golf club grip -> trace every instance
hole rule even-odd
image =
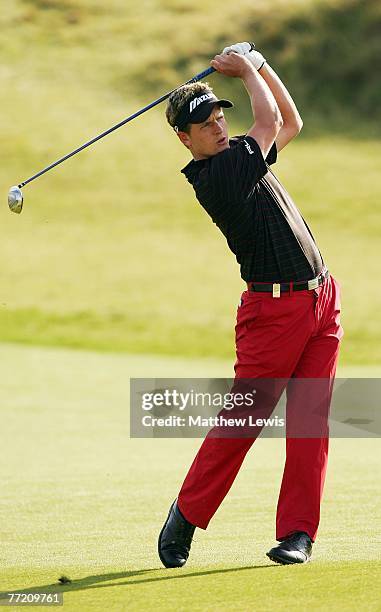
[[[94,143],[142,114],[168,98],[180,86],[178,86],[143,108],[136,112],[117,124],[113,126],[71,152],[57,160],[18,185],[20,189],[29,183],[50,170]],[[210,67],[193,77],[188,81],[185,84],[196,82],[216,71],[213,67]]]

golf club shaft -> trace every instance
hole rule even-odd
[[[96,142],[119,128],[160,103],[168,98],[178,87],[174,88],[176,89],[170,91],[151,103],[110,128],[61,158],[46,167],[17,186],[21,189],[24,186],[63,162]],[[188,84],[199,81],[215,71],[214,67],[210,67],[188,80],[185,84]]]

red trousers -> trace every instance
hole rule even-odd
[[[314,290],[283,293],[277,298],[268,293],[244,292],[237,312],[236,339],[237,360],[235,366],[236,379],[269,378],[292,378],[327,379],[331,387],[327,402],[329,407],[343,329],[340,324],[340,287],[331,275],[323,285]],[[328,433],[322,437],[286,437],[286,459],[277,508],[276,537],[279,540],[296,531],[304,531],[315,541],[320,517],[320,506],[326,472],[328,455]],[[187,520],[198,527],[205,529],[232,485],[244,459],[255,438],[229,438],[213,437],[213,429],[204,440],[189,470],[178,496],[178,506]],[[300,401],[287,388],[287,422],[295,407]]]

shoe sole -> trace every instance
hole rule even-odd
[[[162,557],[160,548],[161,540],[162,535],[167,524],[174,505],[175,504],[177,500],[175,500],[172,504],[169,511],[167,518],[163,526],[159,535],[158,542],[158,551],[159,557],[161,561],[165,568],[178,568],[183,567],[184,563],[183,565],[171,565],[173,564],[168,565]]]
[[[304,561],[295,561],[289,560],[266,553],[266,556],[272,561],[278,564],[283,565],[287,565],[304,564],[310,561],[310,559],[309,558]]]

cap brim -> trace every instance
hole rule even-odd
[[[229,108],[235,106],[231,101],[224,99],[213,99],[203,102],[192,114],[192,119],[188,122],[193,123],[201,123],[207,120],[211,113],[213,109],[216,105],[225,108]]]

